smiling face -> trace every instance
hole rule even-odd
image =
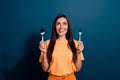
[[[66,37],[66,34],[68,30],[68,23],[66,19],[67,18],[62,17],[58,19],[57,18],[56,25],[56,31],[58,35],[58,37]]]

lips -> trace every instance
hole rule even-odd
[[[67,30],[63,29],[60,29],[59,32],[62,33]]]

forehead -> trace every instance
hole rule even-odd
[[[67,22],[67,19],[63,17],[59,17],[61,18],[58,18],[56,22]]]

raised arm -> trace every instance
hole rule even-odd
[[[40,59],[39,57],[39,62],[41,62],[42,69],[46,72],[49,66],[47,59],[47,50],[46,45],[44,41],[41,41],[39,44],[39,48],[41,52]]]

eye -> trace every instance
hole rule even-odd
[[[67,25],[67,23],[65,22],[63,22],[63,25]]]
[[[59,21],[58,23],[57,21],[56,25],[60,25]]]

